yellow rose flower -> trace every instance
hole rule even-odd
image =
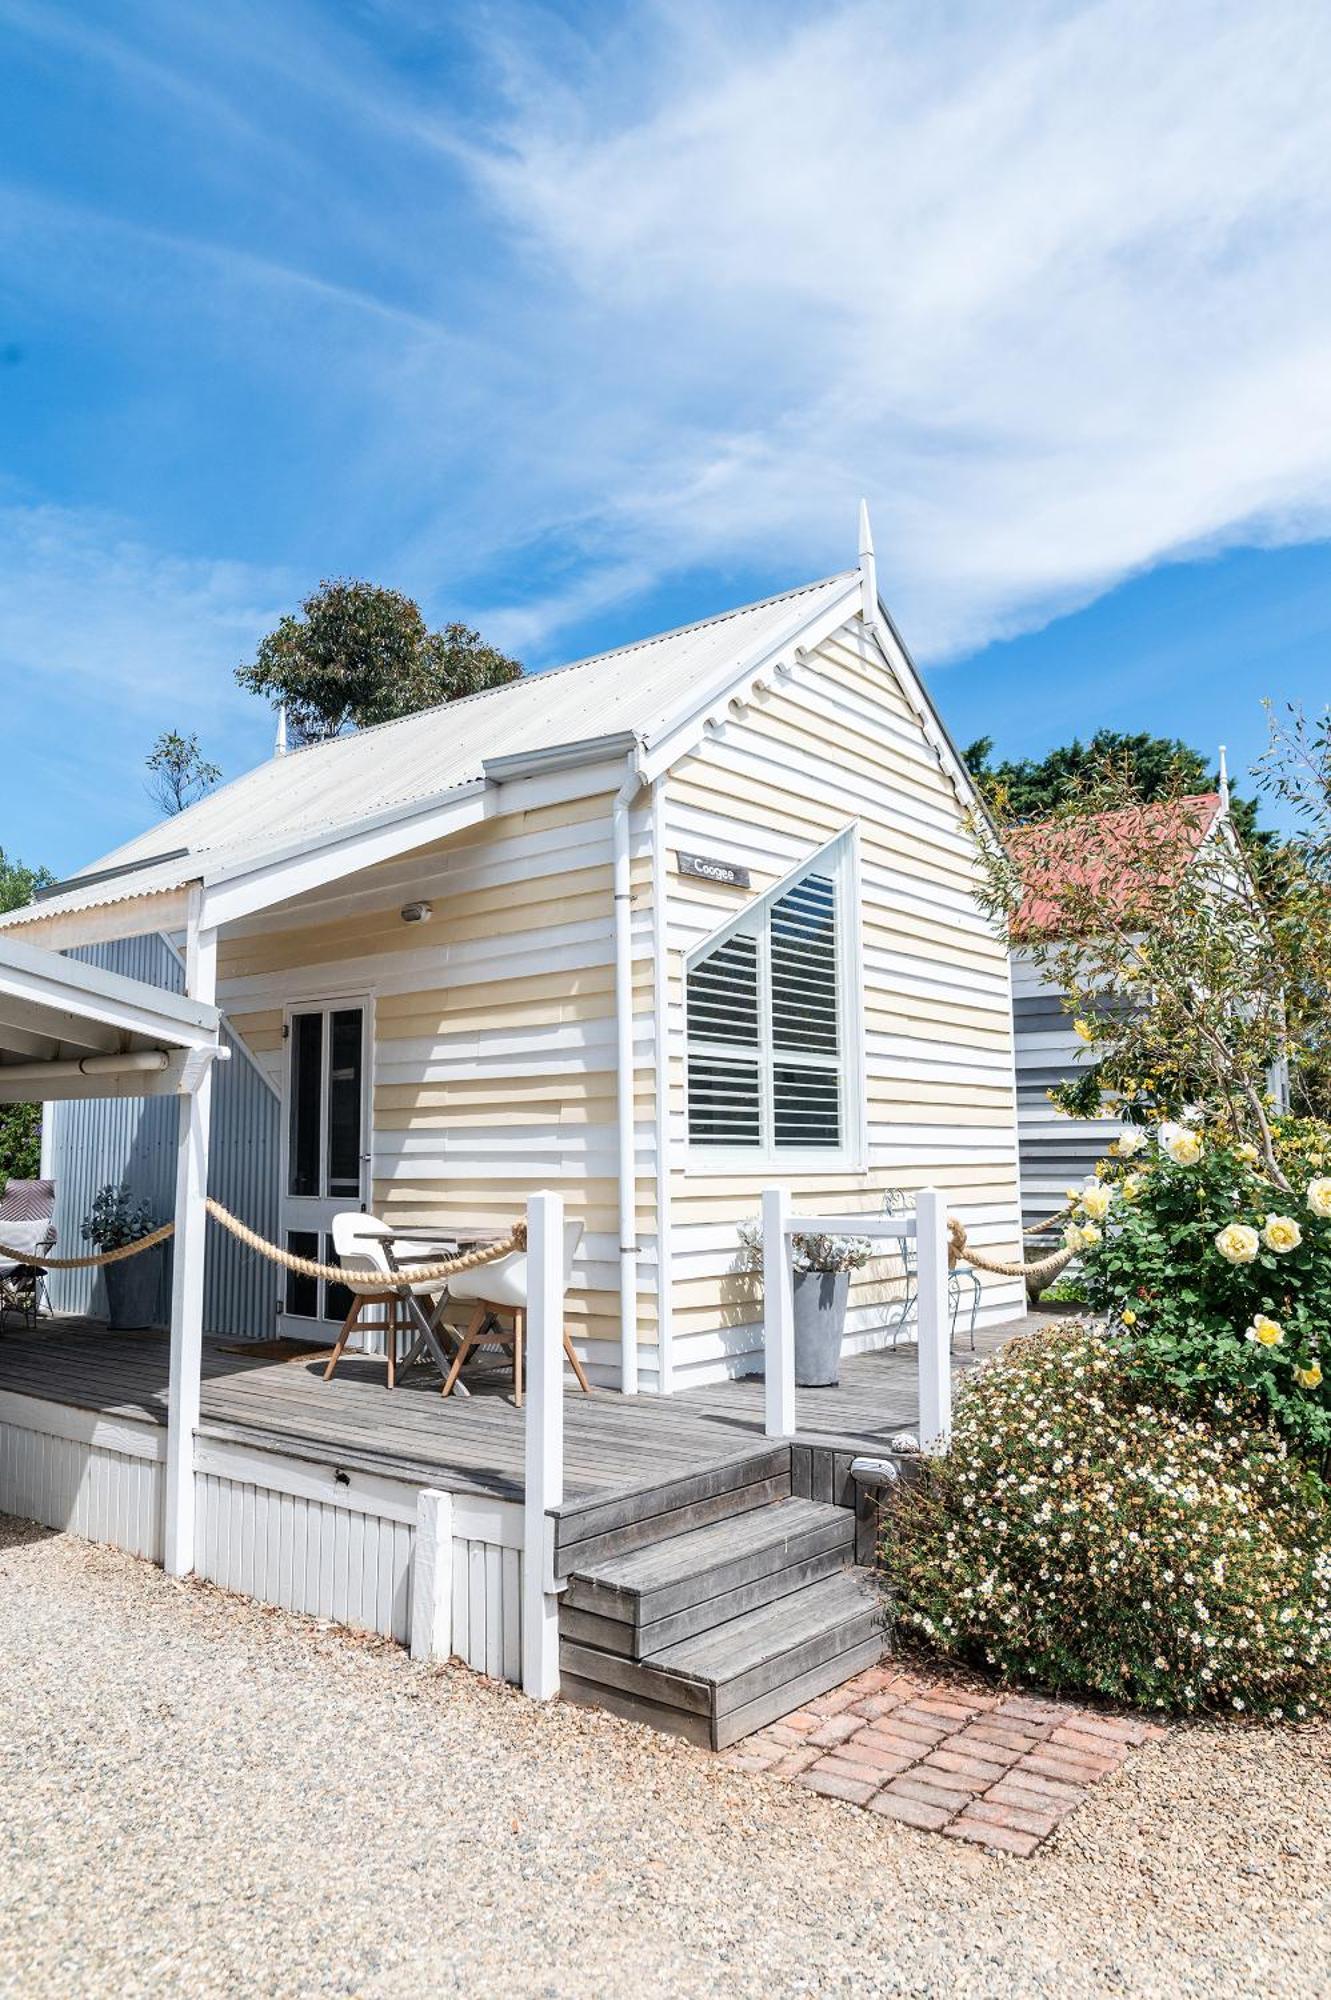
[[[1103,1221],[1107,1215],[1113,1198],[1112,1188],[1096,1179],[1081,1191],[1078,1205],[1083,1214],[1095,1222]]]
[[[1130,1202],[1135,1199],[1145,1184],[1146,1178],[1145,1174],[1140,1172],[1133,1172],[1126,1176],[1120,1185],[1120,1189],[1123,1199]]]
[[[1073,1251],[1077,1251],[1090,1248],[1101,1240],[1101,1232],[1095,1224],[1090,1222],[1079,1224],[1074,1221],[1069,1223],[1065,1229],[1063,1238],[1065,1247]]]
[[[1278,1322],[1258,1312],[1246,1332],[1246,1338],[1250,1341],[1268,1348],[1280,1345],[1284,1337],[1283,1327]]]
[[[1331,1218],[1331,1177],[1318,1177],[1309,1182],[1306,1193],[1306,1205],[1311,1212],[1321,1218]]]
[[[1260,1156],[1257,1147],[1250,1142],[1244,1142],[1235,1147],[1235,1157],[1241,1162],[1248,1165],[1256,1164]]]
[[[1124,1309],[1120,1316],[1123,1324],[1130,1327],[1137,1323],[1138,1315],[1132,1308],[1129,1307]]]
[[[1136,1155],[1146,1143],[1146,1136],[1139,1127],[1125,1126],[1118,1135],[1110,1150],[1119,1158],[1130,1158]]]
[[[1261,1235],[1268,1248],[1279,1254],[1285,1254],[1297,1248],[1302,1240],[1301,1226],[1293,1218],[1268,1213]]]
[[[1323,1378],[1321,1366],[1315,1362],[1306,1368],[1296,1368],[1294,1377],[1301,1387],[1310,1390],[1316,1389],[1321,1383]]]
[[[1162,1148],[1177,1165],[1190,1166],[1197,1164],[1201,1158],[1203,1149],[1202,1139],[1196,1132],[1183,1127],[1174,1127],[1169,1129],[1167,1137],[1162,1127]]]
[[[1252,1263],[1256,1258],[1259,1250],[1259,1238],[1257,1230],[1248,1224],[1233,1222],[1221,1229],[1214,1239],[1216,1248],[1226,1260],[1235,1265]]]

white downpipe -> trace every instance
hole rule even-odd
[[[612,810],[614,925],[615,1016],[616,1022],[618,1215],[621,1342],[621,1392],[634,1396],[638,1389],[637,1312],[636,1175],[632,966],[631,854],[630,846],[631,804],[640,788],[637,751],[631,754],[624,779],[615,793]]]
[[[653,786],[652,811],[653,1006],[654,1016],[656,1221],[656,1286],[658,1394],[667,1396],[673,1393],[673,1271],[671,1234],[670,1055],[667,898],[668,875],[665,863],[665,782],[662,777]]]
[[[99,1076],[111,1079],[127,1075],[163,1072],[171,1060],[165,1050],[150,1050],[86,1056],[82,1058],[56,1059],[6,1065],[3,1074],[5,1083],[33,1083]]]

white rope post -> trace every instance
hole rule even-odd
[[[778,1439],[795,1435],[794,1307],[789,1195],[786,1189],[772,1188],[762,1193],[762,1226],[764,1297],[765,1402],[765,1434]]]
[[[948,1304],[947,1220],[943,1197],[936,1189],[924,1188],[918,1193],[916,1207],[917,1253],[919,1442],[923,1452],[944,1450],[951,1430],[951,1370]]]
[[[411,1577],[410,1652],[414,1660],[448,1659],[452,1650],[453,1495],[443,1491],[423,1488],[418,1494]]]
[[[195,1439],[200,1413],[202,1328],[209,1140],[213,1063],[208,1061],[193,1088],[179,1099],[172,1280],[163,1566],[171,1576],[189,1575],[195,1567]],[[188,997],[212,1006],[216,991],[217,930],[200,930],[193,915],[188,930],[185,985]]]
[[[559,1692],[558,1605],[554,1573],[553,1511],[563,1500],[564,1201],[560,1195],[544,1191],[530,1198],[527,1209],[527,1377],[525,1407],[525,1470],[522,1601],[522,1687],[534,1699],[549,1700]]]

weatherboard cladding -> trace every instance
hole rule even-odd
[[[162,1220],[173,1215],[179,1099],[163,1096],[57,1102],[46,1109],[53,1125],[52,1170],[56,1185],[55,1216],[59,1254],[81,1254],[86,1248],[80,1228],[99,1186],[122,1182]],[[209,1191],[264,1235],[273,1235],[277,1223],[278,1103],[273,1091],[224,1022],[222,1036],[232,1058],[215,1066]],[[204,1325],[209,1332],[258,1335],[273,1330],[276,1289],[269,1268],[230,1237],[214,1229],[209,1232],[205,1276]],[[81,949],[69,955],[174,993],[184,990],[180,960],[163,937],[152,934]],[[105,1315],[105,1279],[94,1271],[52,1272],[49,1291],[53,1308],[60,1313]],[[160,1266],[156,1319],[165,1324],[169,1316],[170,1248],[152,1254]]]

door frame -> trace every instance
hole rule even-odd
[[[359,1162],[359,1190],[354,1203],[367,1211],[373,1197],[375,1026],[375,989],[359,984],[349,989],[317,988],[284,999],[282,1011],[282,1054],[280,1088],[279,1188],[278,1192],[279,1238],[285,1248],[288,1234],[304,1227],[317,1236],[319,1261],[324,1261],[322,1253],[332,1211],[349,1206],[351,1196],[292,1196],[289,1192],[291,1118],[292,1016],[317,1011],[326,1017],[343,1009],[358,1007],[362,1010],[361,1144]],[[307,1329],[313,1337],[336,1336],[342,1319],[287,1313],[284,1288],[278,1318],[294,1338]],[[320,1109],[321,1121],[327,1114],[327,1071],[331,1042],[326,1026],[322,1037]],[[320,1173],[322,1182],[326,1166],[326,1131],[320,1130]],[[292,1212],[292,1204],[308,1203],[312,1213],[307,1216]],[[324,1288],[320,1280],[320,1303]]]

